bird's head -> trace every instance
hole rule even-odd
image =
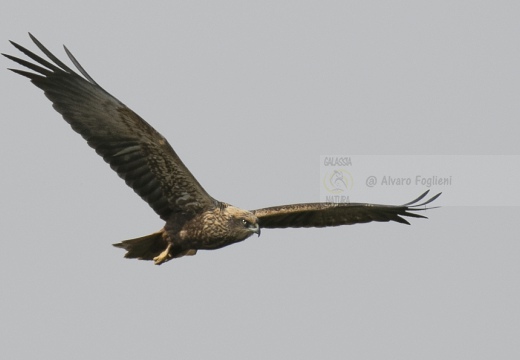
[[[229,205],[224,210],[226,217],[228,220],[228,227],[231,233],[233,233],[235,237],[241,240],[245,239],[253,234],[260,236],[260,228],[259,224],[258,219],[254,214],[249,211],[245,210]]]

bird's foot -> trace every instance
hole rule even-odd
[[[156,265],[160,265],[165,262],[169,261],[172,257],[172,256],[170,253],[171,244],[168,244],[167,248],[157,256],[153,258],[154,264]]]

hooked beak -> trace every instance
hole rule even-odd
[[[261,231],[259,224],[255,224],[251,226],[250,229],[252,232],[257,234],[259,238]]]

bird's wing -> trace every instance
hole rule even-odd
[[[265,208],[251,211],[259,218],[259,223],[261,228],[279,228],[320,227],[324,227],[365,223],[373,221],[382,222],[394,221],[399,223],[410,224],[403,216],[419,218],[426,218],[423,216],[414,212],[429,209],[425,206],[434,201],[440,194],[440,193],[421,203],[418,203],[428,194],[428,190],[418,198],[404,205],[384,205],[361,203],[312,203],[287,205]]]
[[[213,206],[215,200],[209,196],[183,163],[166,140],[142,118],[98,85],[86,72],[66,48],[66,53],[83,77],[67,66],[51,53],[35,38],[29,33],[32,40],[51,62],[44,59],[16,43],[11,42],[15,47],[35,62],[31,62],[9,55],[3,55],[33,71],[11,70],[30,79],[52,101],[54,109],[59,112],[75,131],[79,133],[137,194],[150,205],[161,218],[166,219],[173,211],[194,212]]]

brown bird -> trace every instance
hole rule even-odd
[[[345,225],[375,221],[382,222],[392,221],[409,224],[402,216],[426,218],[414,212],[428,209],[424,206],[435,200],[440,193],[423,202],[418,203],[428,194],[428,190],[412,202],[399,206],[358,203],[311,203],[286,205],[247,211],[215,199],[206,192],[177,155],[166,139],[137,114],[107,92],[94,81],[65,47],[65,52],[83,77],[67,66],[43,46],[36,38],[29,34],[32,40],[51,62],[44,59],[12,41],[11,44],[35,62],[31,62],[9,55],[2,55],[35,72],[13,69],[9,69],[30,79],[32,83],[44,91],[54,107],[63,117],[111,167],[166,223],[160,231],[146,236],[121,242],[113,245],[127,250],[125,257],[154,261],[157,266],[174,258],[195,254],[200,249],[213,250],[242,241],[254,234],[260,235],[261,228],[278,228],[323,227]]]

